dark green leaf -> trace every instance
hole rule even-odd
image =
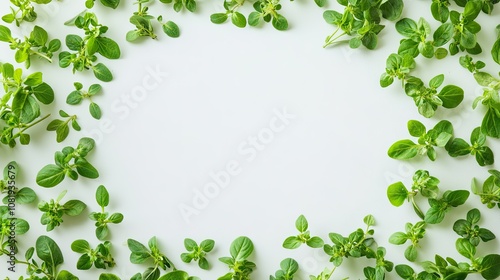
[[[42,168],[38,173],[36,177],[36,180],[37,184],[43,187],[53,187],[62,182],[65,177],[65,170],[62,168],[58,166],[53,164],[49,164]]]

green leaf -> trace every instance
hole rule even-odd
[[[223,23],[228,20],[228,15],[224,13],[215,13],[210,16],[210,19],[212,23],[219,24]]]
[[[21,204],[27,204],[33,202],[37,197],[36,193],[30,188],[26,187],[20,189],[19,190],[16,194],[16,201]]]
[[[7,42],[11,42],[13,40],[10,29],[8,27],[1,25],[0,26],[0,41]]]
[[[302,233],[307,231],[308,227],[308,222],[304,215],[301,215],[296,219],[295,226],[298,231]]]
[[[278,30],[283,31],[288,29],[288,22],[286,18],[279,14],[278,14],[273,18],[272,23],[272,25]]]
[[[45,46],[48,40],[48,35],[46,31],[42,28],[38,26],[34,26],[34,28],[30,35],[31,39],[32,37],[33,39],[37,45],[41,46]]]
[[[453,191],[449,192],[447,196],[445,196],[447,202],[450,206],[455,207],[459,206],[465,203],[468,198],[470,194],[470,192],[465,190],[455,190],[457,191]]]
[[[115,9],[117,8],[120,2],[120,0],[100,0],[100,1],[104,6],[109,7]]]
[[[409,261],[413,262],[417,259],[418,255],[418,252],[416,247],[412,244],[413,245],[408,246],[405,251],[404,254],[405,258]]]
[[[476,156],[475,154],[476,160],[480,166],[483,166],[490,165],[494,164],[494,158],[493,151],[488,147],[482,147],[482,148],[476,151]]]
[[[67,35],[65,41],[66,45],[70,50],[75,51],[79,51],[81,48],[83,44],[83,40],[80,36],[71,34],[69,35]]]
[[[380,10],[382,11],[382,16],[387,19],[391,21],[397,20],[401,15],[404,7],[404,4],[402,0],[389,0],[385,2],[380,6]]]
[[[40,72],[35,72],[30,75],[25,79],[24,84],[29,86],[34,87],[41,84],[43,82],[42,73]]]
[[[401,264],[402,265],[397,265],[395,266],[395,270],[398,275],[404,279],[414,279],[410,277],[413,277],[415,272],[411,267],[407,265]]]
[[[257,26],[259,23],[261,19],[261,13],[254,11],[249,14],[248,20],[248,24],[251,26]]]
[[[212,251],[215,245],[215,241],[210,239],[206,239],[208,240],[204,240],[200,243],[200,247],[203,251],[208,253],[208,252]]]
[[[491,137],[498,138],[500,138],[500,119],[499,114],[496,113],[496,109],[492,108],[488,108],[488,110],[485,115],[482,122],[481,127],[482,131],[487,135]]]
[[[48,271],[55,274],[58,266],[64,262],[64,259],[61,251],[58,245],[49,236],[42,235],[37,238],[35,247],[38,258],[45,262],[47,266]]]
[[[160,280],[189,280],[190,278],[188,273],[180,270],[176,270],[168,273],[157,279]]]
[[[389,242],[392,244],[399,245],[406,243],[406,242],[408,239],[408,237],[406,233],[400,232],[395,232],[397,233],[393,233],[389,238]]]
[[[99,280],[119,280],[121,279],[117,276],[113,274],[107,273],[102,273],[101,275],[100,273]]]
[[[139,242],[135,240],[131,239],[128,239],[127,242],[128,247],[131,252],[132,252],[130,256],[130,261],[135,264],[140,264],[146,261],[151,255],[149,249]]]
[[[105,37],[98,37],[95,39],[95,43],[97,46],[97,52],[103,56],[109,59],[116,59],[120,58],[121,54],[121,52],[119,46],[116,42],[109,38]]]
[[[117,224],[122,222],[124,217],[123,214],[119,213],[114,213],[109,217],[109,221],[112,223]]]
[[[446,146],[448,153],[451,157],[455,157],[462,156],[470,154],[471,151],[470,146],[466,141],[460,138],[453,138],[455,139],[451,140],[450,144]]]
[[[295,236],[289,236],[291,237],[286,238],[282,245],[284,248],[289,249],[295,249],[301,246],[302,245],[302,241],[297,237]]]
[[[99,177],[99,174],[95,167],[90,164],[86,159],[82,158],[77,158],[75,161],[76,169],[78,173],[79,174],[84,177],[94,179]]]
[[[178,26],[174,22],[170,21],[169,21],[162,25],[162,26],[164,33],[168,35],[169,37],[174,38],[178,38],[180,35],[180,30]]]
[[[62,123],[64,124],[59,125],[56,130],[56,141],[59,143],[65,140],[69,134],[69,128],[68,123]]]
[[[491,54],[494,61],[498,64],[500,64],[500,39],[497,39],[494,44],[491,50]]]
[[[425,222],[431,224],[437,224],[443,221],[444,218],[447,210],[447,208],[442,209],[438,207],[431,207],[426,213],[424,219]]]
[[[485,256],[481,262],[480,268],[479,270],[481,274],[481,275],[484,279],[491,280],[498,278],[500,275],[500,266],[498,265],[500,262],[500,255],[496,254],[492,254]]]
[[[319,248],[323,247],[324,243],[322,239],[319,237],[315,236],[306,241],[306,243],[309,247],[314,248]]]
[[[246,260],[252,253],[254,248],[252,241],[249,238],[244,236],[240,236],[231,243],[230,250],[230,254],[234,260],[238,262]]]
[[[395,26],[397,31],[398,32],[402,35],[406,37],[411,37],[415,35],[418,31],[417,23],[413,20],[408,18],[405,18],[398,21]]]
[[[63,205],[64,211],[64,213],[70,216],[77,216],[81,214],[86,208],[86,204],[79,200],[69,200]]]
[[[104,207],[108,206],[109,202],[109,194],[105,186],[101,185],[97,188],[95,198],[96,196],[96,200],[99,206]]]
[[[413,142],[414,141],[408,140],[400,140],[395,143],[389,148],[388,153],[389,157],[396,159],[410,159],[414,157],[418,154],[418,145]]]
[[[445,108],[454,108],[458,106],[463,100],[464,96],[464,92],[460,87],[452,85],[447,85],[440,91],[438,95],[439,99],[443,102],[442,106]]]
[[[72,242],[71,246],[71,250],[77,253],[85,254],[86,253],[91,250],[90,244],[86,241],[86,240],[80,239]]]
[[[443,24],[433,33],[434,46],[439,47],[444,45],[449,42],[452,38],[453,37],[454,29],[453,25],[448,22]]]
[[[231,16],[231,20],[234,25],[238,27],[243,28],[246,26],[246,19],[244,15],[239,12],[233,12]]]
[[[429,87],[433,88],[437,88],[441,86],[444,81],[444,74],[439,74],[431,79],[429,83]]]
[[[65,170],[62,168],[58,166],[53,164],[49,164],[42,168],[38,173],[36,177],[36,180],[37,184],[43,187],[49,187],[47,188],[53,187],[57,185],[61,182],[62,182],[65,177]]]
[[[70,105],[76,105],[81,103],[83,99],[83,97],[79,91],[73,91],[67,96],[66,103]]]
[[[407,124],[408,130],[410,135],[415,137],[419,137],[425,134],[426,132],[426,127],[420,122],[416,120],[409,120]]]
[[[402,182],[398,182],[393,184],[392,184],[388,187],[387,191],[387,195],[389,200],[391,204],[397,207],[401,206],[405,201],[408,197],[408,191]]]
[[[80,279],[68,271],[64,270],[61,270],[57,275],[56,280],[78,280]]]
[[[100,80],[104,82],[108,82],[112,80],[113,80],[113,76],[109,69],[103,64],[102,63],[98,63],[92,67],[95,77]]]
[[[462,238],[458,238],[455,243],[457,251],[463,256],[469,259],[471,259],[475,256],[476,252],[476,248],[469,242],[469,240]]]
[[[100,119],[102,115],[102,113],[99,105],[93,102],[91,102],[89,106],[89,111],[92,117],[96,119]]]

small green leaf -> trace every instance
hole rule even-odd
[[[282,246],[287,249],[295,249],[301,246],[302,245],[302,241],[297,237],[295,236],[291,236],[287,238],[286,238]]]
[[[397,207],[401,206],[405,201],[408,197],[408,191],[402,182],[398,182],[393,184],[392,184],[388,187],[387,191],[387,195],[389,200],[391,204]]]
[[[171,21],[169,21],[162,25],[162,26],[164,33],[168,35],[168,36],[172,38],[176,38],[180,36],[180,31],[178,25]]]
[[[100,119],[102,115],[102,113],[99,105],[93,102],[91,102],[89,106],[89,111],[92,117],[96,119]]]
[[[86,204],[79,200],[68,200],[63,206],[65,214],[69,215],[70,216],[77,216],[81,214],[86,208]]]
[[[228,15],[224,13],[215,13],[210,16],[210,19],[212,23],[219,24],[223,23],[228,20]]]
[[[84,254],[91,250],[90,244],[85,240],[81,239],[80,239],[72,242],[71,247],[72,251],[75,251],[73,252]]]
[[[389,157],[396,159],[410,159],[414,157],[418,154],[418,146],[413,141],[409,140],[400,140],[395,143],[389,148],[388,153]]]
[[[295,226],[298,231],[302,233],[307,231],[308,227],[308,222],[304,215],[300,215],[297,219],[295,223]]]
[[[239,262],[245,260],[252,254],[254,247],[252,242],[249,238],[244,236],[241,236],[237,238],[231,243],[230,249],[230,253],[234,260]]]
[[[37,184],[43,187],[49,187],[47,188],[53,187],[62,182],[65,177],[65,170],[59,166],[53,164],[49,164],[42,168],[38,173],[36,177],[36,180]]]
[[[99,206],[104,207],[108,206],[109,202],[109,194],[105,186],[101,185],[97,188],[95,198],[96,196],[96,200]]]
[[[108,82],[112,80],[113,80],[113,76],[111,72],[104,64],[100,63],[99,63],[92,67],[95,77],[100,80],[104,82]]]
[[[231,20],[234,25],[238,27],[243,28],[246,26],[246,19],[244,15],[239,12],[233,12],[231,16]]]

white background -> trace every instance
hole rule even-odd
[[[386,89],[379,87],[379,76],[384,72],[386,56],[396,51],[400,38],[390,21],[379,37],[377,51],[351,50],[345,44],[323,49],[323,39],[336,28],[325,23],[322,17],[323,9],[316,7],[313,1],[299,0],[291,3],[284,1],[282,13],[290,21],[290,31],[278,32],[270,25],[240,29],[230,23],[215,25],[208,20],[211,13],[223,11],[222,2],[199,1],[197,14],[185,12],[178,13],[158,2],[151,6],[151,14],[175,21],[181,27],[181,38],[168,38],[157,25],[158,40],[145,39],[137,43],[125,42],[125,33],[134,27],[127,21],[137,7],[124,0],[116,11],[97,4],[94,10],[101,23],[110,27],[106,35],[120,43],[123,57],[115,62],[100,58],[113,72],[115,79],[110,83],[101,83],[105,91],[94,100],[104,109],[100,122],[91,118],[86,105],[72,106],[65,104],[65,98],[73,89],[73,82],[81,81],[86,88],[97,81],[90,72],[72,74],[70,69],[61,69],[56,65],[34,60],[29,72],[43,71],[44,79],[56,90],[56,101],[43,109],[55,117],[60,108],[77,115],[83,129],[81,133],[72,131],[67,140],[60,144],[55,143],[55,133],[43,131],[47,123],[31,129],[32,145],[13,148],[0,147],[2,166],[13,160],[18,161],[22,173],[17,183],[35,188],[41,201],[55,198],[62,190],[69,190],[66,199],[80,199],[87,203],[88,209],[78,218],[65,218],[63,225],[48,234],[39,222],[41,213],[34,206],[20,206],[18,212],[30,221],[31,231],[19,239],[22,253],[43,233],[56,240],[64,252],[65,260],[63,267],[83,279],[96,279],[100,271],[83,272],[76,270],[77,254],[70,250],[71,241],[82,238],[97,246],[93,223],[86,217],[90,212],[100,210],[94,200],[95,188],[103,183],[111,194],[110,212],[122,212],[125,218],[122,224],[110,226],[116,267],[110,271],[126,279],[147,267],[129,264],[126,240],[132,238],[145,243],[151,236],[157,236],[163,250],[176,266],[204,279],[215,279],[228,271],[216,258],[229,255],[229,243],[242,234],[254,240],[255,251],[251,259],[258,264],[252,279],[266,279],[279,268],[279,262],[286,257],[294,257],[302,267],[301,280],[330,266],[321,251],[303,247],[293,252],[280,247],[285,238],[296,233],[294,221],[302,213],[308,218],[312,233],[326,239],[330,231],[346,235],[362,225],[364,215],[372,214],[376,217],[375,237],[379,245],[387,248],[387,258],[397,263],[407,263],[403,256],[405,246],[390,245],[387,240],[392,232],[403,231],[405,222],[417,222],[418,218],[408,204],[398,208],[391,206],[386,197],[386,186],[399,180],[411,186],[411,177],[417,169],[426,169],[441,180],[440,189],[470,189],[470,181],[475,176],[481,183],[488,175],[487,168],[480,168],[473,158],[452,159],[441,149],[435,163],[423,158],[406,162],[393,160],[387,156],[387,149],[395,141],[409,137],[405,124],[411,119],[421,120],[430,128],[441,119],[449,119],[455,125],[455,136],[468,140],[471,130],[480,124],[483,110],[471,110],[472,99],[481,92],[471,75],[458,64],[458,56],[439,61],[418,57],[416,74],[426,81],[440,73],[445,73],[445,84],[461,85],[466,94],[464,102],[453,112],[440,108],[433,119],[425,119],[418,114],[412,100],[405,95],[398,82]],[[92,136],[99,144],[88,158],[99,170],[101,176],[97,180],[82,179],[74,182],[67,178],[54,189],[36,187],[35,174],[45,165],[53,162],[54,152],[66,146],[75,146],[82,136]],[[465,217],[468,208],[477,207],[483,212],[482,225],[493,230],[498,227],[498,209],[490,210],[481,204],[478,197],[471,195],[466,205],[452,212],[441,225],[429,226],[426,237],[421,243],[422,259],[438,254],[466,261],[453,250],[457,235],[451,230],[454,220]],[[36,6],[40,16],[36,23],[49,31],[49,37],[63,40],[66,34],[81,34],[80,30],[61,24],[83,10],[84,2],[56,1],[46,6]],[[193,203],[207,184],[214,181],[210,175],[224,170],[229,162],[238,163],[240,174],[230,177],[230,183],[198,210],[198,214],[186,218],[179,209],[183,206],[197,207]],[[213,267],[209,272],[202,271],[195,264],[185,265],[179,259],[185,236],[200,241],[209,237],[216,241],[216,249],[208,258]],[[282,131],[272,133],[273,137],[253,159],[238,149],[251,147],[248,139],[266,132],[277,111],[284,111],[294,116]],[[484,28],[478,37],[485,51],[482,57],[491,73],[499,72],[489,55],[500,10],[497,6],[492,16],[479,15]],[[430,1],[407,1],[403,17],[428,19],[434,30],[438,25],[430,15]],[[362,277],[362,267],[372,263],[354,261],[345,263],[334,275],[334,279]],[[13,62],[14,53],[3,42],[0,46],[1,62]],[[499,253],[498,241],[491,241],[480,253]],[[28,34],[32,24],[23,24],[22,30],[11,26],[15,34]],[[150,78],[157,85],[146,90],[143,81]],[[498,141],[488,139],[491,148],[498,150]],[[328,8],[341,11],[339,5],[330,1]],[[0,6],[3,15],[8,10],[6,0]],[[156,70],[162,73],[156,81],[150,72]],[[0,276],[15,276],[2,268]],[[251,6],[242,10],[248,15]]]

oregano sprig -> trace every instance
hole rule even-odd
[[[49,131],[55,131],[56,133],[56,141],[59,143],[65,140],[69,134],[70,130],[70,123],[72,128],[76,131],[80,131],[82,129],[77,121],[77,116],[75,115],[70,115],[63,110],[59,110],[59,116],[63,118],[67,118],[65,120],[55,119],[50,122],[47,127],[48,132]]]
[[[295,249],[299,247],[303,244],[305,244],[312,248],[320,248],[324,246],[324,241],[320,237],[316,236],[311,237],[310,232],[308,229],[309,225],[307,220],[304,215],[300,215],[296,220],[295,225],[296,228],[299,232],[299,234],[295,236],[291,236],[285,239],[283,243],[283,247],[287,249]]]
[[[33,202],[36,200],[37,196],[34,190],[28,187],[22,187],[20,188],[15,185],[15,180],[18,175],[19,177],[19,168],[18,164],[14,160],[5,166],[3,170],[3,179],[0,179],[0,194],[5,195],[1,202],[7,205],[10,203],[28,204]]]
[[[77,16],[74,20],[69,22],[68,25],[73,25],[84,31],[85,35],[84,37],[74,34],[70,34],[66,36],[65,43],[69,50],[74,52],[64,51],[59,54],[59,67],[66,68],[71,65],[73,73],[91,69],[97,79],[106,82],[112,81],[113,77],[111,71],[102,63],[96,63],[98,58],[96,54],[99,54],[104,57],[110,59],[118,59],[121,54],[119,46],[115,41],[102,35],[107,32],[109,27],[99,24],[97,16],[93,13],[87,11],[85,14]]]
[[[93,267],[100,269],[105,269],[114,267],[116,264],[113,257],[111,253],[111,243],[108,241],[98,244],[96,248],[92,249],[88,241],[83,239],[79,239],[72,242],[71,246],[71,250],[77,253],[83,254],[79,258],[76,265],[77,269],[82,270],[87,270]]]
[[[240,236],[233,241],[230,246],[230,257],[223,257],[219,258],[220,261],[228,266],[230,271],[226,274],[218,278],[218,280],[250,280],[250,274],[254,271],[256,267],[255,263],[248,260],[253,252],[254,248],[253,242],[249,238],[245,236]]]
[[[34,56],[44,59],[49,62],[52,62],[52,55],[61,48],[61,43],[59,39],[53,39],[49,41],[48,34],[42,27],[35,25],[29,37],[24,36],[24,40],[12,37],[11,31],[7,26],[0,25],[0,41],[7,42],[12,50],[15,50],[15,60],[19,63],[25,63],[25,68],[28,69],[31,64],[31,57]]]
[[[83,85],[78,82],[74,83],[75,90],[68,95],[66,99],[66,103],[70,105],[76,105],[81,104],[84,99],[88,99],[90,102],[89,107],[89,111],[91,116],[96,119],[101,119],[102,113],[100,106],[91,99],[102,91],[102,86],[98,84],[93,84],[86,90],[83,89]]]
[[[89,216],[91,220],[95,221],[96,230],[95,231],[96,237],[100,240],[106,239],[109,234],[108,224],[118,224],[122,222],[124,217],[122,213],[114,213],[110,215],[105,209],[109,204],[110,195],[105,186],[101,185],[96,190],[95,198],[98,204],[101,208],[101,212],[91,212]]]
[[[210,239],[203,240],[199,245],[193,239],[187,238],[184,241],[185,248],[188,252],[186,253],[182,253],[181,256],[182,261],[189,264],[192,260],[197,261],[200,268],[207,270],[210,266],[208,261],[206,257],[207,254],[212,251],[215,245],[215,241]]]
[[[46,231],[51,231],[57,227],[60,226],[63,221],[63,216],[66,215],[71,216],[71,217],[80,215],[86,208],[86,204],[79,200],[73,199],[61,204],[61,201],[68,191],[64,190],[59,195],[56,199],[52,199],[49,201],[41,201],[38,205],[38,209],[43,213],[40,220],[42,225],[46,225]]]
[[[85,137],[80,139],[77,147],[75,148],[68,146],[55,153],[55,164],[49,164],[43,167],[38,173],[36,177],[36,181],[38,185],[49,188],[57,185],[63,181],[66,176],[67,176],[74,180],[78,179],[79,175],[88,178],[94,179],[100,176],[97,170],[92,164],[87,161],[86,156],[95,148],[95,141],[91,138]]]

